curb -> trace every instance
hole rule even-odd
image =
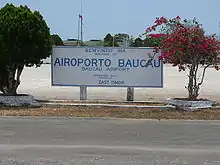
[[[216,109],[220,109],[220,106],[214,106],[210,108],[214,110]]]
[[[142,109],[140,108],[147,109],[151,109],[155,108],[165,110],[175,110],[176,108],[175,106],[171,105],[149,105],[151,106],[143,105],[130,105],[112,104],[94,103],[61,103],[57,101],[53,101],[49,102],[41,102],[42,106],[45,107],[50,107],[54,108],[59,107],[65,107],[69,108],[71,107],[88,108],[125,108]],[[204,107],[206,108],[197,107],[189,108],[191,109],[187,111],[189,111],[206,109],[207,108],[214,110],[220,109],[220,106],[214,106],[212,107]],[[145,103],[150,103],[148,102],[142,102]],[[123,103],[127,103],[125,102],[120,102]],[[156,102],[151,102],[154,103],[158,103]],[[135,103],[139,103],[141,102],[137,102]],[[136,102],[131,102],[134,103]],[[110,103],[109,101],[108,103]]]
[[[104,100],[82,100],[84,101],[76,100],[35,100],[41,103],[67,103],[69,104],[70,102],[76,102],[77,105],[78,104],[101,104],[106,103],[111,104],[109,103],[114,104],[118,104],[122,103],[124,104],[128,103],[139,104],[151,103],[149,104],[167,104],[167,102],[163,101],[110,101],[106,100],[108,101]],[[76,104],[74,103],[72,103],[74,104]]]
[[[162,106],[152,106],[136,105],[127,105],[111,104],[97,104],[85,103],[87,104],[83,103],[58,103],[48,102],[50,103],[46,102],[48,103],[43,103],[41,104],[45,107],[79,107],[84,108],[82,107],[87,108],[133,108],[138,109],[142,108],[146,109],[150,109],[154,108],[163,109],[169,110],[174,108],[176,107],[168,105]]]

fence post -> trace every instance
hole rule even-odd
[[[87,100],[87,87],[85,86],[80,86],[80,100]]]

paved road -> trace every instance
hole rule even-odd
[[[25,68],[25,69],[22,75],[22,82],[20,86],[18,91],[21,93],[26,93],[31,94],[35,96],[35,98],[42,99],[70,99],[79,100],[79,88],[75,87],[51,87],[51,82],[50,75],[51,77],[50,69],[50,65],[44,65],[40,68]],[[164,70],[164,89],[142,88],[135,88],[135,100],[162,100],[166,99],[170,97],[182,97],[187,96],[187,90],[184,88],[187,84],[187,72],[178,72],[178,69],[173,67],[169,65],[165,65]],[[213,99],[220,102],[220,88],[219,84],[220,80],[220,73],[215,70],[211,68],[207,70],[204,84],[201,89],[200,96],[206,98]],[[110,100],[126,100],[126,88],[88,88],[88,99],[96,99],[103,100],[101,99]]]
[[[205,122],[187,121],[164,121],[142,120],[103,119],[59,118],[49,118],[45,119],[41,118],[0,118],[0,164],[5,165],[28,165],[32,164],[51,165],[169,165],[173,164],[178,165],[220,165],[220,122],[210,121]]]

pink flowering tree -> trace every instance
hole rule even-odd
[[[178,66],[179,71],[189,70],[188,79],[188,84],[186,87],[188,91],[188,100],[196,100],[199,95],[199,90],[204,81],[204,79],[207,68],[212,67],[219,71],[219,58],[220,42],[216,39],[214,35],[206,35],[202,25],[197,22],[196,19],[190,20],[182,20],[179,16],[172,19],[168,19],[163,17],[157,18],[153,26],[147,28],[145,35],[158,38],[162,38],[159,46],[154,48],[156,52],[161,49],[162,54],[160,58],[165,60],[169,63],[173,63],[173,66]],[[159,33],[155,34],[151,32],[159,30]]]

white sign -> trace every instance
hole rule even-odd
[[[128,48],[106,47],[75,47],[62,46],[53,48],[52,59],[51,57],[52,75],[52,86],[77,86],[100,87],[140,87],[163,88],[163,62],[159,58],[160,53],[156,54],[153,60],[149,61],[154,53],[152,48]]]

